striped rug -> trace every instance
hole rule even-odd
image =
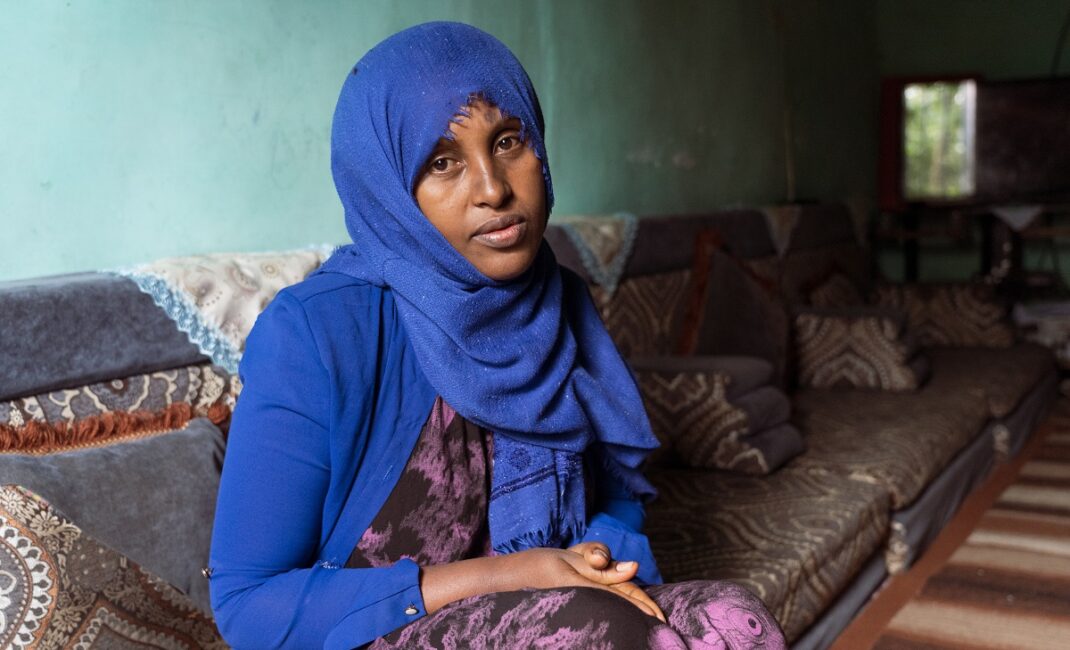
[[[1036,455],[1023,465],[1018,477],[983,515],[979,524],[939,571],[927,580],[921,592],[896,613],[874,646],[875,650],[932,649],[976,650],[1022,648],[1067,650],[1070,646],[1070,420],[1056,417],[1055,430],[1046,436]]]

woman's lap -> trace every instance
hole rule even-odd
[[[738,585],[720,581],[692,581],[648,588],[648,592],[665,612],[668,625],[639,611],[634,605],[613,593],[593,588],[566,588],[492,593],[459,601],[370,644],[371,650],[386,650],[390,648],[429,648],[487,650],[498,648],[574,648],[616,650],[627,648],[653,648],[657,650],[696,649],[787,648],[778,626],[760,600]]]

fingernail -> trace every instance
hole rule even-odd
[[[624,572],[632,570],[637,563],[633,561],[628,561],[626,562],[621,562],[616,565],[616,570],[620,572]]]

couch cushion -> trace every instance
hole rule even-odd
[[[0,647],[9,648],[227,648],[210,618],[174,588],[84,532],[76,523],[37,495],[17,486],[0,487],[0,575],[5,576],[3,597],[0,601],[0,620],[7,624],[0,628]]]
[[[778,619],[790,641],[795,639],[837,596],[882,541],[888,529],[888,496],[879,486],[860,484],[835,475],[795,471],[788,467],[766,477],[748,477],[707,470],[656,470],[649,475],[661,494],[649,507],[646,528],[660,569],[667,582],[695,579],[725,579],[740,582],[762,598]]]
[[[920,390],[912,393],[898,393],[857,390],[810,389],[799,391],[794,398],[794,420],[806,436],[809,452],[792,462],[793,467],[834,473],[883,487],[890,492],[895,510],[909,505],[921,491],[980,430],[989,417],[985,394],[981,386],[966,373],[945,372],[934,359],[932,377]]]
[[[757,357],[718,355],[671,356],[664,355],[640,355],[627,358],[629,364],[635,371],[655,371],[665,373],[694,372],[718,372],[730,378],[727,388],[727,397],[732,400],[740,396],[772,383],[774,370],[773,364],[766,360]]]
[[[699,307],[701,329],[696,336],[694,348],[688,351],[703,355],[740,355],[758,357],[774,363],[774,383],[783,386],[785,377],[784,365],[790,341],[790,321],[782,303],[776,296],[775,284],[770,284],[753,270],[758,261],[744,261],[720,250],[711,253],[705,291],[694,301]]]
[[[791,415],[791,401],[784,392],[773,386],[763,386],[752,391],[731,399],[732,403],[747,415],[749,433],[755,433],[787,422]]]
[[[1007,306],[995,293],[992,287],[978,283],[883,285],[875,289],[875,303],[907,312],[911,330],[924,346],[976,347],[1007,348],[1014,344],[1015,335],[1009,320]]]
[[[1054,367],[1054,357],[1049,349],[1033,343],[1022,343],[1009,348],[933,348],[928,352],[936,372],[953,374],[966,378],[978,385],[984,391],[989,415],[996,418],[1003,418],[1012,412],[1026,395],[1044,375],[1050,373]]]
[[[0,283],[0,360],[0,399],[7,399],[202,362],[206,359],[158,306],[130,280],[102,273],[85,273],[21,281]]]
[[[87,532],[185,592],[201,607],[208,610],[207,584],[199,572],[207,563],[211,530],[224,450],[223,434],[208,420],[198,417],[181,430],[141,434],[141,438],[109,445],[47,454],[0,454],[0,484],[19,484],[39,494],[76,521]]]
[[[634,355],[667,355],[676,351],[685,310],[686,296],[691,276],[690,269],[625,278],[612,296],[596,285],[592,287],[592,294],[607,329],[621,353],[626,357]]]

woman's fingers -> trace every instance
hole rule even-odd
[[[605,544],[598,542],[585,542],[573,546],[568,549],[583,556],[591,568],[598,569],[605,569],[609,567],[612,562],[612,558],[609,549]]]
[[[626,594],[632,599],[640,602],[647,606],[647,609],[652,610],[649,613],[663,622],[668,622],[664,613],[654,600],[640,587],[632,582],[618,584],[610,586],[610,588]]]
[[[606,586],[627,582],[633,580],[638,570],[638,563],[633,561],[621,562],[611,562],[603,568],[595,568],[585,559],[575,564],[574,569],[583,577]]]

